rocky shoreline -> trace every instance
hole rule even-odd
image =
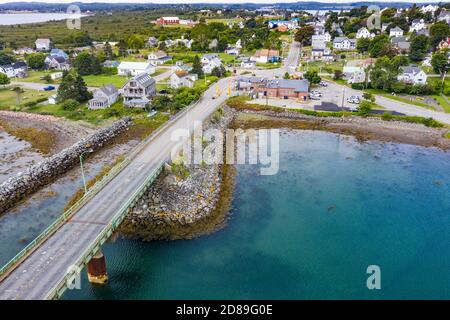
[[[121,224],[119,232],[122,236],[141,239],[145,241],[160,240],[190,239],[197,236],[214,231],[223,226],[230,203],[233,186],[234,168],[227,165],[193,165],[185,164],[183,168],[183,175],[169,166],[138,202]],[[204,125],[204,130],[215,129],[225,131],[234,117],[235,111],[225,107],[215,112]]]
[[[67,171],[75,165],[79,163],[79,156],[91,149],[94,152],[111,142],[114,138],[126,130],[132,123],[131,118],[125,118],[116,122],[110,126],[99,130],[69,147],[33,166],[0,184],[0,213],[1,213],[12,207],[29,194],[37,190],[41,187],[55,180],[61,174]]]

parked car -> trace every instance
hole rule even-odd
[[[310,95],[313,95],[318,97],[322,97],[322,93],[318,91],[314,90],[310,92]]]
[[[321,81],[320,84],[321,86],[326,87],[328,86],[328,83],[324,81]]]
[[[320,96],[311,94],[310,93],[309,98],[312,100],[320,100]]]
[[[48,86],[43,88],[44,91],[51,91],[55,89],[55,87],[50,85]]]
[[[360,102],[360,98],[357,96],[351,96],[347,98],[347,102],[354,104],[359,104]]]

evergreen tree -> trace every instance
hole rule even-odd
[[[192,73],[194,73],[198,75],[198,77],[202,77],[204,74],[202,67],[202,65],[200,59],[198,55],[196,55],[193,60],[192,71]]]
[[[127,46],[126,42],[122,39],[121,39],[118,44],[118,46],[119,56],[124,57],[126,57],[128,55],[127,52]]]
[[[114,55],[110,44],[108,43],[110,42],[106,42],[104,49],[104,52],[107,60],[111,60],[114,59]]]
[[[59,87],[57,96],[58,98],[58,102],[64,102],[65,100],[72,99],[80,102],[85,101],[91,98],[91,95],[87,88],[87,87],[83,79],[79,74],[74,71],[66,72]]]

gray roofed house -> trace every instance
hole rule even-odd
[[[400,67],[400,73],[397,77],[397,80],[406,83],[415,85],[419,84],[423,85],[426,84],[427,80],[427,76],[425,72],[418,67],[417,65],[411,64],[411,65]]]
[[[403,53],[405,53],[409,52],[410,48],[410,42],[405,38],[407,37],[394,37],[390,40],[394,47],[395,47]]]
[[[146,73],[141,74],[137,75],[131,79],[124,85],[120,91],[124,99],[124,105],[128,107],[145,108],[149,104],[150,100],[156,93],[156,80]]]
[[[445,21],[446,23],[450,23],[450,11],[442,10],[438,16],[437,19],[439,21]]]
[[[333,41],[333,47],[334,49],[347,50],[352,50],[356,48],[356,40],[354,39],[350,39],[346,37],[336,37]]]
[[[51,55],[51,56],[46,57],[44,62],[45,64],[45,69],[67,70],[71,68],[69,61],[64,58],[60,56]]]
[[[404,33],[403,29],[402,29],[397,26],[395,27],[391,29],[390,28],[389,36],[392,37],[402,37]]]
[[[89,100],[88,107],[88,108],[92,110],[99,109],[104,109],[109,107],[116,102],[119,94],[118,90],[112,85],[110,84],[102,87],[95,91],[93,95],[93,99]]]

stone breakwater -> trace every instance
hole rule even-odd
[[[228,205],[224,199],[223,178],[231,176],[229,169],[221,165],[185,165],[183,174],[179,174],[167,166],[165,172],[161,175],[132,209],[119,228],[119,232],[126,237],[138,238],[145,241],[162,240],[189,239],[215,230],[223,224],[225,215],[228,210]],[[228,108],[224,108],[212,115],[204,126],[204,130],[212,128],[224,131],[232,120],[234,116],[234,111]]]
[[[79,162],[79,157],[82,153],[91,149],[95,152],[111,141],[115,137],[124,131],[130,126],[132,122],[131,118],[124,118],[103,129],[101,129],[71,146],[35,165],[28,168],[26,171],[18,173],[17,176],[11,177],[0,185],[0,214],[13,206],[27,195],[33,192],[52,181],[59,175],[65,172]]]

